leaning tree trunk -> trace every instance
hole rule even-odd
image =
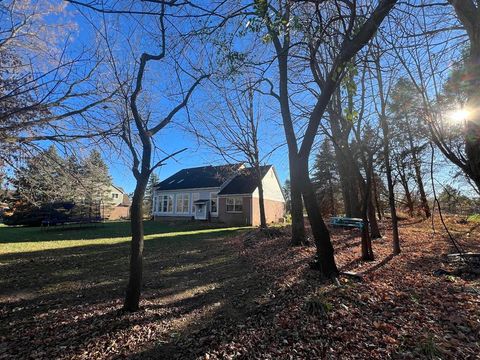
[[[420,165],[417,161],[416,156],[414,158],[414,165],[417,183],[419,190],[422,207],[426,218],[430,218],[431,214],[430,209],[426,195],[425,191],[422,177],[421,172]]]
[[[321,213],[315,194],[314,187],[309,178],[308,163],[308,158],[299,158],[298,164],[300,165],[298,169],[301,188],[307,211],[310,224],[316,247],[316,261],[313,266],[316,269],[326,278],[335,278],[338,276],[339,272],[335,262],[333,245],[332,245],[329,231],[324,222]]]
[[[405,195],[406,205],[407,205],[409,217],[413,217],[414,215],[414,205],[408,183],[408,181],[407,177],[405,173],[405,167],[404,163],[400,163],[402,164],[398,164],[398,170],[400,177],[400,181],[404,189]]]
[[[132,234],[130,260],[130,272],[124,304],[124,309],[128,311],[137,311],[139,308],[140,297],[142,285],[143,269],[144,230],[143,225],[143,201],[149,177],[149,173],[139,173],[132,201],[130,213],[131,221],[131,230]]]

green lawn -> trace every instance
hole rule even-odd
[[[53,228],[47,231],[43,231],[37,227],[10,227],[0,224],[0,254],[32,252],[93,245],[91,246],[118,244],[128,242],[130,238],[130,222],[109,222],[104,224],[81,228]],[[148,220],[145,224],[145,240],[163,240],[163,244],[169,243],[173,240],[180,241],[203,238],[211,236],[219,237],[241,229],[237,227],[221,228],[214,225],[193,223],[165,224]]]
[[[126,222],[112,222],[90,227],[71,229],[54,229],[45,232],[38,228],[0,226],[0,302],[25,296],[35,298],[55,293],[65,296],[75,296],[79,289],[94,289],[102,288],[116,294],[122,292],[128,275],[128,266],[130,235],[130,224]],[[145,225],[145,282],[163,275],[170,275],[180,270],[197,268],[226,260],[230,253],[217,244],[218,252],[210,252],[212,242],[221,244],[224,237],[232,236],[243,229],[238,227],[222,228],[215,225],[192,223],[164,224],[159,222],[147,221]],[[97,297],[99,293],[93,292],[87,296]]]
[[[248,285],[250,271],[228,239],[248,228],[235,227],[225,228],[207,224],[189,223],[165,224],[149,221],[145,225],[144,276],[141,319],[137,313],[126,319],[118,316],[128,278],[130,231],[129,222],[113,222],[82,229],[55,229],[48,231],[32,228],[0,226],[0,335],[0,343],[5,343],[7,347],[0,346],[0,358],[5,355],[21,358],[38,357],[39,352],[46,358],[64,358],[63,349],[69,347],[69,359],[75,353],[81,358],[85,347],[107,352],[124,351],[120,341],[116,350],[111,347],[111,341],[117,341],[117,331],[126,327],[133,337],[137,328],[128,318],[141,324],[148,319],[154,328],[142,327],[143,331],[154,331],[158,337],[169,339],[173,330],[183,328],[187,312],[193,323],[209,313],[213,307],[217,309],[229,293],[241,294]],[[152,346],[156,344],[147,342],[137,346]]]
[[[220,228],[215,224],[183,223],[164,224],[147,220],[145,228],[144,273],[142,297],[142,312],[130,315],[118,316],[128,278],[130,227],[129,222],[111,222],[88,228],[42,231],[38,228],[10,227],[0,225],[0,335],[0,357],[15,358],[85,358],[86,348],[94,354],[86,358],[111,358],[112,354],[139,350],[146,347],[158,345],[157,341],[168,341],[188,323],[195,324],[212,315],[212,309],[218,312],[225,299],[238,298],[249,285],[251,271],[232,244],[232,238],[249,228]],[[144,338],[129,350],[122,342],[126,339],[135,339],[139,333],[139,325]],[[255,280],[253,285],[262,290],[260,282]],[[148,341],[154,332],[156,341]],[[124,339],[124,330],[130,334]]]

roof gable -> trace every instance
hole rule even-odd
[[[255,172],[255,168],[244,168],[239,171],[238,175],[233,178],[217,195],[224,195],[247,194],[252,194],[256,190],[257,186],[257,181]],[[273,165],[267,165],[265,166],[261,166],[261,175],[262,179],[267,173],[272,166]]]
[[[184,189],[205,188],[220,187],[236,173],[241,168],[242,164],[233,164],[235,165],[206,166],[193,168],[183,169],[159,183],[155,186],[157,190],[179,190]]]

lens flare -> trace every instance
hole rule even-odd
[[[449,114],[449,119],[454,123],[460,123],[465,121],[469,119],[470,113],[467,109],[456,109],[458,110],[451,111]]]

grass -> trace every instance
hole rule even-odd
[[[109,245],[128,242],[130,241],[130,222],[110,222],[90,227],[65,229],[61,228],[44,231],[37,227],[9,227],[4,225],[0,225],[0,254],[8,254],[41,251],[92,245]],[[216,226],[193,223],[165,224],[157,222],[149,221],[144,224],[146,241],[163,239],[168,242],[174,238],[183,237],[193,237],[197,238],[211,235],[220,236],[233,231],[241,229],[236,227],[226,228],[220,228]]]
[[[480,223],[480,214],[472,214],[474,215],[470,215],[467,219],[468,222],[471,222]]]
[[[77,290],[86,284],[112,283],[127,277],[130,236],[130,224],[126,222],[111,222],[88,228],[74,229],[55,229],[48,231],[42,231],[38,228],[0,226],[0,284],[5,293],[15,294],[19,291],[29,293],[33,296],[55,292],[52,288],[64,293]],[[209,247],[211,241],[218,241],[227,236],[232,236],[243,229],[238,227],[221,228],[207,224],[187,223],[165,224],[148,220],[145,224],[145,261],[146,273],[155,276],[172,274],[179,271],[189,271],[227,261],[229,253],[219,253],[204,260],[205,248]],[[161,262],[161,267],[155,267],[150,273],[152,265]]]
[[[120,308],[128,277],[130,234],[129,222],[110,222],[96,227],[42,231],[38,228],[0,226],[0,333],[9,335],[6,342],[18,358],[28,358],[37,348],[22,340],[27,330],[30,341],[42,343],[46,352],[56,358],[59,344],[74,343],[77,350],[81,352],[87,342],[98,343],[95,331],[102,331],[103,317],[112,329],[128,325],[114,314]],[[144,311],[143,316],[152,316],[160,336],[169,336],[169,331],[182,328],[186,323],[196,321],[223,303],[228,293],[240,293],[250,280],[249,270],[227,239],[249,228],[234,227],[224,228],[212,224],[182,223],[165,224],[148,220],[145,225],[144,275],[142,298]],[[43,328],[51,328],[54,335],[44,332]],[[70,334],[68,340],[62,338],[67,330]],[[161,323],[160,318],[165,318],[166,327]]]

